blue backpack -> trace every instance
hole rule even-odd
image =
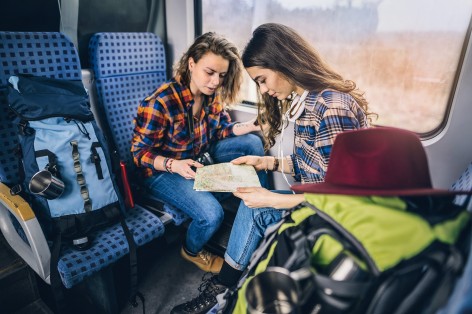
[[[51,257],[51,283],[54,293],[60,294],[61,281],[57,269],[61,247],[65,241],[79,250],[87,249],[92,241],[88,236],[94,231],[120,221],[129,244],[131,266],[136,264],[136,247],[132,236],[124,220],[124,207],[114,179],[105,138],[95,122],[93,114],[90,109],[88,94],[81,81],[73,81],[25,75],[10,76],[8,96],[9,105],[15,116],[13,122],[18,125],[18,136],[19,140],[18,155],[22,164],[19,168],[22,173],[21,183],[11,188],[11,194],[20,194],[31,203],[46,236],[52,242]],[[136,275],[131,273],[133,286],[136,281]],[[62,298],[56,296],[56,302]]]
[[[89,106],[88,95],[81,81],[70,81],[19,75],[10,77],[9,96],[8,94],[10,108],[16,115],[14,123],[18,125],[19,149],[24,171],[23,185],[12,188],[14,194],[24,190],[37,212],[38,217],[47,236],[51,237],[60,232],[65,238],[72,239],[78,249],[88,248],[87,234],[96,229],[117,221],[120,216],[121,206],[111,172],[111,166],[105,140],[97,126]]]

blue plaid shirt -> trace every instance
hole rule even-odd
[[[348,94],[332,90],[324,90],[320,92],[310,92],[306,100],[306,109],[302,115],[295,121],[294,151],[288,160],[292,167],[292,174],[296,181],[303,183],[310,183],[323,182],[325,177],[326,172],[331,151],[336,135],[344,131],[365,128],[369,127],[369,123],[365,113],[352,96]]]

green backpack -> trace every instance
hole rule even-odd
[[[247,313],[246,289],[253,278],[270,267],[283,267],[291,272],[308,267],[312,273],[310,277],[312,289],[306,289],[303,304],[297,304],[297,312],[302,313],[432,313],[445,303],[456,277],[462,269],[464,252],[458,245],[461,233],[469,224],[469,213],[464,209],[452,203],[453,197],[415,197],[403,198],[305,194],[305,202],[290,211],[281,223],[266,232],[266,237],[252,257],[252,261],[236,288],[228,290],[220,302],[223,313]],[[340,264],[344,265],[346,260],[351,261],[349,270],[339,277]],[[249,296],[254,299],[258,293],[251,290]]]

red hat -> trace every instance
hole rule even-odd
[[[472,191],[454,191],[432,188],[426,153],[419,138],[415,133],[397,128],[385,127],[379,127],[352,131],[342,132],[337,136],[333,145],[326,175],[324,182],[298,185],[292,186],[292,190],[298,193],[340,194],[366,196],[370,195],[387,196],[443,195],[466,194],[472,194]]]

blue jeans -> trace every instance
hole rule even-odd
[[[259,245],[264,237],[265,230],[272,225],[277,223],[281,220],[284,209],[277,209],[268,207],[264,208],[250,208],[241,201],[231,232],[225,256],[225,261],[234,268],[243,271],[248,265],[252,255]],[[284,194],[292,194],[292,191],[272,191],[274,192]]]
[[[231,194],[216,193],[197,191],[193,191],[194,180],[188,180],[177,174],[173,174],[165,172],[162,172],[154,176],[145,179],[145,184],[153,195],[161,201],[181,210],[189,216],[192,220],[188,228],[185,243],[186,248],[192,253],[198,253],[217,230],[222,222],[224,216],[223,209],[219,201]],[[211,147],[210,152],[215,162],[219,163],[224,162],[228,162],[238,157],[246,155],[264,155],[263,145],[259,137],[253,134],[244,135],[225,139],[219,141]],[[267,186],[268,179],[265,172],[261,170],[258,174],[262,186]]]

